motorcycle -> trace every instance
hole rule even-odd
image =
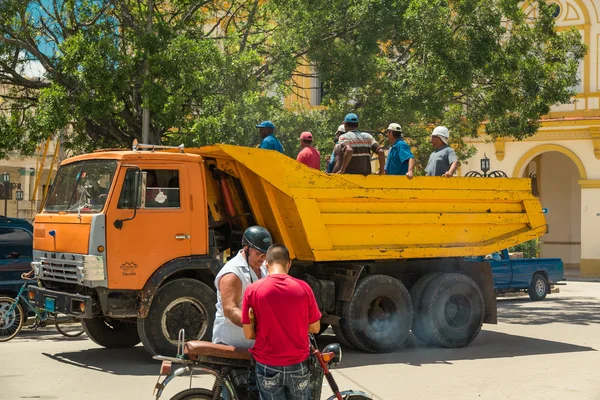
[[[160,372],[154,391],[157,400],[161,397],[166,386],[175,378],[182,375],[189,375],[190,387],[174,395],[170,400],[218,400],[222,399],[239,400],[259,399],[258,390],[250,386],[248,380],[250,371],[254,371],[254,365],[248,349],[240,349],[230,346],[197,340],[185,341],[183,330],[179,333],[179,338],[176,357],[170,357],[158,355],[152,358],[162,361]],[[373,398],[369,395],[363,392],[352,390],[340,391],[329,368],[332,365],[336,365],[341,361],[342,353],[340,345],[336,343],[327,345],[322,352],[318,350],[315,338],[311,333],[310,338],[310,348],[311,354],[309,358],[311,400],[320,400],[323,378],[327,381],[333,394],[328,400],[365,400]],[[215,380],[211,389],[191,387],[193,374],[202,372],[214,375]],[[173,369],[173,364],[183,364],[181,368]]]

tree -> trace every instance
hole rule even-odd
[[[134,138],[141,139],[141,109],[145,104],[151,109],[152,141],[196,146],[216,142],[256,145],[258,140],[254,124],[263,119],[272,119],[280,129],[278,134],[290,156],[295,152],[300,131],[313,130],[321,151],[331,151],[333,133],[347,111],[359,112],[362,128],[377,134],[391,121],[400,122],[424,155],[429,151],[424,141],[434,124],[446,124],[451,130],[453,139],[466,157],[470,150],[459,138],[475,135],[482,123],[490,137],[511,136],[520,139],[534,134],[551,104],[569,102],[579,62],[586,50],[577,31],[555,32],[553,7],[540,0],[531,4],[539,10],[535,18],[515,0],[271,0],[198,1],[186,0],[155,1],[152,32],[146,28],[146,0],[4,0],[0,5],[0,86],[9,88],[2,93],[4,113],[0,118],[0,156],[13,149],[32,150],[31,144],[52,133],[69,128],[63,139],[68,146],[80,151],[102,146],[128,146]],[[318,77],[323,84],[325,110],[284,109],[280,98],[290,93],[302,94],[299,78]],[[43,80],[30,79],[22,73],[24,64],[36,59],[47,70]],[[300,73],[299,65],[311,65],[311,74]]]

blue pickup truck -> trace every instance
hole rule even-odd
[[[501,293],[525,291],[529,294],[530,298],[535,301],[543,300],[551,291],[552,286],[564,279],[564,266],[561,258],[526,259],[509,257],[509,253],[506,249],[486,256],[469,258],[467,260],[478,261],[487,261],[491,265],[495,291],[499,294]]]
[[[12,297],[16,296],[24,282],[21,278],[21,274],[31,270],[33,233],[33,225],[28,221],[23,219],[11,218],[0,216],[0,296],[7,296]]]

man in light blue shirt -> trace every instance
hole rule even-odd
[[[387,175],[404,175],[412,180],[415,163],[414,157],[409,145],[402,139],[402,129],[400,125],[396,123],[391,123],[386,130],[386,134],[391,145],[388,154],[384,170]]]
[[[280,142],[274,135],[275,126],[272,122],[267,120],[262,122],[255,127],[259,129],[261,140],[259,148],[263,149],[274,150],[278,151],[283,154],[283,149]]]

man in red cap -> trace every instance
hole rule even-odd
[[[297,157],[297,161],[301,162],[311,168],[319,170],[321,161],[320,154],[318,150],[312,146],[313,138],[312,133],[308,132],[303,132],[300,136],[300,143],[302,148]]]

